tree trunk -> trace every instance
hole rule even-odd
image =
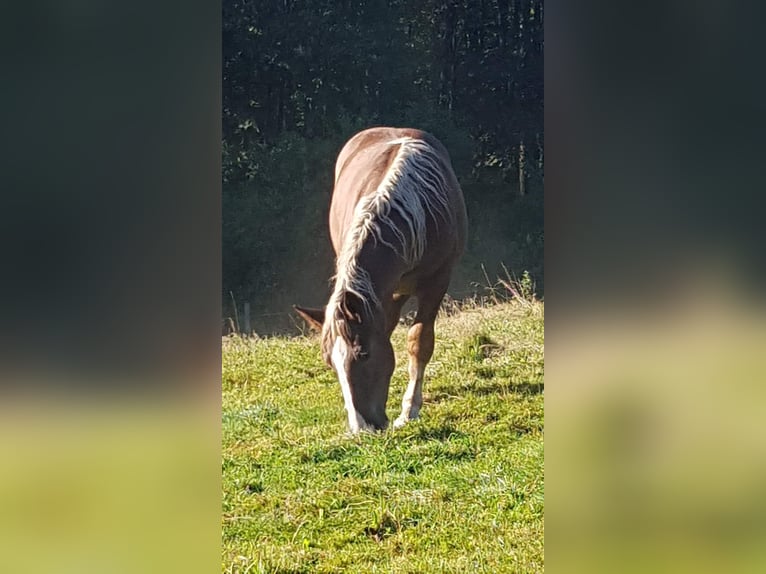
[[[525,149],[523,141],[519,144],[518,159],[518,173],[519,193],[520,197],[525,195]]]

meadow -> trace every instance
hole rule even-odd
[[[421,418],[400,429],[348,437],[343,401],[335,374],[321,360],[318,337],[224,338],[222,372],[223,411],[222,478],[222,571],[231,574],[340,572],[389,573],[542,572],[544,561],[544,303],[535,300],[519,298],[504,303],[467,305],[442,314],[437,321],[435,354],[427,369]],[[407,379],[405,341],[407,326],[398,326],[392,338],[397,359],[388,402],[388,417],[396,418]]]

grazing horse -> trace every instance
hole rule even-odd
[[[390,337],[398,322],[403,305],[412,295],[418,299],[417,315],[408,333],[409,384],[403,398],[401,415],[393,422],[396,428],[417,417],[421,408],[424,370],[434,350],[434,323],[454,267],[464,248],[466,233],[466,214],[464,200],[447,151],[433,135],[416,129],[372,128],[356,134],[342,148],[335,165],[335,182],[329,214],[330,235],[336,255],[336,273],[333,291],[324,309],[295,308],[311,327],[320,330],[323,360],[336,371],[341,386],[351,432],[386,429],[388,422],[385,410],[395,359]]]

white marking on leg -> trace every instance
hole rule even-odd
[[[425,365],[418,365],[415,379],[410,380],[402,401],[402,411],[400,415],[394,422],[394,427],[399,428],[405,425],[408,421],[417,419],[419,415],[420,405],[422,405],[422,385],[424,377]]]
[[[335,341],[331,355],[331,359],[339,379],[346,409],[347,411],[349,427],[352,433],[356,434],[363,430],[370,430],[372,428],[356,410],[353,404],[352,394],[345,367],[345,362],[348,352],[348,344],[339,336]]]

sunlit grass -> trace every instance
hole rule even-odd
[[[223,525],[223,572],[535,572],[543,570],[544,451],[543,446],[543,303],[521,301],[485,307],[477,306],[438,320],[436,350],[427,370],[422,417],[402,429],[351,438],[346,435],[343,401],[334,373],[322,363],[317,338],[227,339],[223,351]],[[398,360],[387,411],[391,421],[397,416],[406,381],[405,326],[400,326],[392,337]]]

